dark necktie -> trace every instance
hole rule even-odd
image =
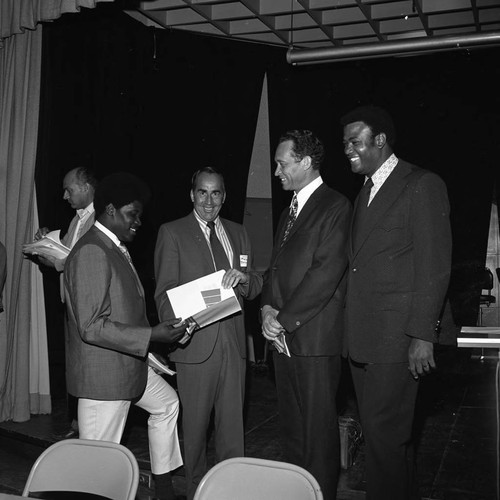
[[[215,263],[216,270],[220,270],[223,269],[228,270],[230,267],[229,261],[226,253],[216,233],[215,227],[215,223],[212,221],[206,223],[210,230],[210,237],[209,237],[212,253]]]
[[[289,214],[287,219],[285,231],[283,237],[281,244],[282,245],[284,244],[295,221],[297,217],[298,205],[297,197],[295,193],[294,193],[290,207]]]
[[[360,191],[357,202],[355,216],[354,214],[353,229],[353,242],[356,249],[358,243],[357,239],[359,236],[368,211],[368,203],[370,196],[371,189],[373,186],[373,181],[369,177]]]

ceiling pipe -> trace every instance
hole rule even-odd
[[[312,49],[298,49],[290,48],[287,53],[287,62],[293,65],[303,65],[327,63],[392,56],[414,55],[424,53],[466,49],[470,47],[482,47],[500,45],[500,32],[488,32],[468,35],[418,38],[347,46]]]

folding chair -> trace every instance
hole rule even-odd
[[[45,450],[36,461],[31,470],[24,489],[22,496],[27,498],[31,493],[52,492],[77,492],[98,495],[114,500],[135,500],[139,479],[139,469],[136,459],[131,451],[119,444],[104,441],[75,439],[68,439],[56,443]]]
[[[194,500],[322,500],[323,496],[316,480],[309,472],[298,466],[283,462],[253,458],[242,457],[229,459],[219,463],[209,470],[202,479],[196,491]]]

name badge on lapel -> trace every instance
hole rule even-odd
[[[240,255],[240,268],[244,270],[246,270],[248,263],[248,255],[244,254]]]

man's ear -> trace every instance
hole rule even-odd
[[[193,203],[194,203],[195,199],[194,198],[194,194],[192,188],[190,191],[190,198]]]
[[[309,170],[312,166],[312,161],[310,156],[307,155],[302,158],[301,162],[304,169],[305,170]]]
[[[114,216],[116,210],[113,204],[112,203],[108,203],[110,204],[106,205],[105,211],[108,216]]]
[[[375,138],[375,142],[377,147],[379,148],[383,148],[386,144],[387,141],[385,133],[381,132]]]

